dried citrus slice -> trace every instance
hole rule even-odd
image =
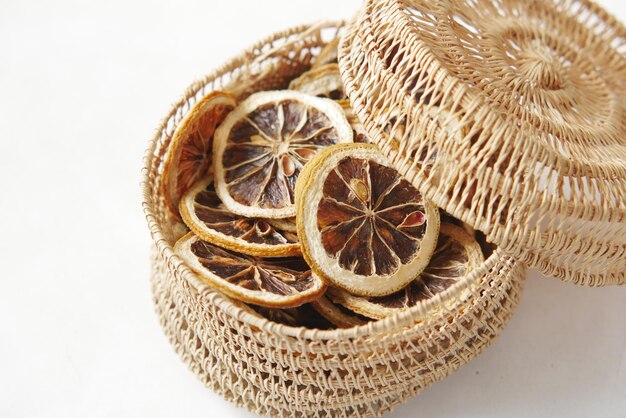
[[[408,309],[422,301],[432,298],[438,293],[442,292],[462,278],[485,260],[478,242],[460,227],[449,223],[442,222],[437,246],[429,264],[419,278],[413,281],[403,289],[388,296],[367,298],[352,295],[342,290],[336,289],[329,290],[328,294],[333,301],[370,318],[381,319],[400,311]]]
[[[191,231],[176,243],[174,250],[200,278],[227,295],[241,301],[271,308],[299,306],[317,298],[326,290],[323,282],[310,269],[303,259],[299,257],[275,258],[262,258],[244,255],[224,249],[202,240]]]
[[[180,212],[184,221],[191,230],[202,239],[228,249],[246,254],[267,257],[278,257],[294,255],[300,255],[300,247],[296,233],[280,229],[263,219],[247,218],[233,213],[226,209],[215,192],[212,176],[208,176],[198,183],[183,196],[180,205]]]
[[[294,327],[302,327],[320,329],[326,329],[333,328],[333,324],[327,320],[320,314],[309,304],[305,304],[294,308],[286,308],[282,309],[259,307],[253,307],[257,314],[271,321]]]
[[[345,93],[344,86],[337,64],[328,64],[312,69],[304,73],[299,77],[291,81],[288,88],[315,96],[333,99],[334,100],[346,100],[347,97]]]
[[[234,213],[251,217],[278,218],[293,217],[295,213],[294,192],[296,180],[305,163],[324,147],[339,143],[352,142],[352,130],[343,113],[341,107],[331,100],[316,97],[294,91],[261,92],[250,96],[228,115],[216,132],[213,156],[216,190],[224,205]]]
[[[353,128],[353,134],[354,142],[357,143],[371,144],[373,143],[363,124],[357,119],[349,122]]]
[[[364,144],[343,144],[327,148],[321,152],[305,167],[296,187],[298,233],[304,257],[315,272],[334,285],[359,295],[370,296],[381,296],[390,294],[404,287],[419,275],[427,265],[435,247],[439,228],[439,216],[437,208],[428,201],[424,200],[419,192],[393,168],[375,146]]]
[[[276,219],[266,219],[266,221],[276,229],[297,234],[297,228],[296,224],[295,217],[290,218]]]
[[[467,234],[471,237],[477,239],[477,231],[470,225],[454,217],[448,213],[444,211],[440,211],[441,223],[449,223],[455,225],[464,229]]]
[[[337,63],[338,59],[338,46],[340,37],[336,37],[325,45],[313,63],[312,68],[316,68],[322,66],[326,64]]]
[[[169,148],[166,154],[161,185],[166,202],[172,213],[178,216],[178,205],[181,197],[196,181],[204,177],[207,173],[211,163],[212,142],[216,128],[236,105],[234,97],[227,93],[217,91],[208,94],[196,103],[175,131]]]
[[[343,100],[337,100],[337,103],[341,106],[344,111],[344,113],[353,130],[353,142],[358,143],[367,143],[365,144],[373,143],[370,136],[367,132],[364,126],[361,121],[358,117],[354,112],[350,102],[347,98]]]
[[[337,327],[342,328],[348,328],[362,325],[368,322],[369,319],[347,309],[340,305],[335,304],[331,300],[324,296],[322,296],[309,304],[324,318]]]

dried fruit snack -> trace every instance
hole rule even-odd
[[[428,201],[424,200],[419,192],[393,168],[375,146],[364,144],[344,144],[327,148],[307,164],[296,185],[297,214],[296,218],[303,255],[313,270],[330,284],[361,296],[385,296],[401,289],[419,276],[427,265],[434,251],[439,231],[439,214],[437,208]]]
[[[292,80],[289,86],[290,90],[295,90],[315,96],[333,99],[342,102],[349,102],[344,90],[344,85],[337,64],[327,64],[313,69],[304,73],[296,79]]]
[[[352,127],[353,129],[353,142],[358,143],[364,143],[369,144],[373,142],[370,136],[367,132],[363,124],[353,110],[350,101],[347,99],[343,100],[336,100],[340,105],[344,111],[346,118]]]
[[[217,194],[228,209],[235,213],[250,217],[279,218],[293,217],[295,213],[295,183],[305,163],[325,147],[336,144],[352,142],[352,129],[346,119],[340,106],[331,100],[316,97],[294,91],[287,90],[255,93],[231,112],[217,130],[214,143],[213,162]]]
[[[245,254],[266,257],[279,257],[295,255],[300,255],[300,247],[296,233],[281,229],[267,220],[255,218],[247,218],[233,213],[226,209],[215,192],[212,176],[208,176],[197,184],[182,197],[180,207],[180,212],[184,221],[191,230],[202,239],[225,248]]]
[[[324,65],[333,63],[337,63],[338,59],[338,46],[340,39],[339,35],[325,45],[325,46],[320,52],[320,53],[314,62],[311,68],[316,68]]]
[[[195,104],[174,132],[170,146],[165,157],[164,168],[161,185],[166,203],[174,215],[178,216],[178,207],[181,196],[196,182],[206,176],[210,167],[214,133],[218,125],[223,121],[226,116],[236,105],[234,97],[225,92],[216,91],[208,94]]]
[[[442,222],[437,246],[428,266],[420,276],[403,289],[390,295],[382,297],[361,297],[352,295],[342,290],[332,289],[328,291],[329,298],[334,302],[365,316],[375,319],[381,319],[414,306],[420,302],[432,298],[437,294],[444,291],[481,264],[484,260],[481,249],[475,238],[471,236],[461,227],[448,223]]]
[[[224,249],[202,240],[191,232],[176,242],[174,250],[200,278],[227,295],[241,301],[271,308],[289,308],[298,306],[316,299],[324,293],[325,286],[320,278],[313,273],[301,257],[273,258],[262,258],[244,255]]]
[[[313,308],[310,303],[293,308],[273,309],[272,308],[256,307],[252,308],[256,314],[274,322],[293,327],[304,327],[318,329],[329,329],[334,328],[333,324],[331,323],[316,311]]]
[[[365,318],[358,314],[347,309],[340,305],[339,306],[323,295],[318,299],[310,303],[313,309],[332,324],[339,328],[348,328],[365,324],[368,322],[368,318]]]
[[[267,219],[267,222],[271,225],[280,230],[294,233],[295,235],[297,232],[297,228],[296,224],[295,217],[290,218],[274,219]]]

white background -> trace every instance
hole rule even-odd
[[[34,2],[0,0],[0,417],[251,417],[205,388],[176,356],[160,329],[152,306],[149,283],[149,234],[141,211],[139,185],[143,152],[160,119],[192,80],[201,76],[258,39],[280,29],[325,18],[352,17],[360,0],[141,2],[122,1],[100,2],[70,1]],[[390,417],[626,417],[626,288],[586,289],[544,278],[531,271],[519,310],[493,346],[469,365],[396,410]],[[626,6],[619,0],[607,0],[600,2],[626,22]]]

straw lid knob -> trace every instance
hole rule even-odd
[[[530,81],[540,88],[548,90],[557,90],[561,89],[564,69],[557,55],[549,48],[538,44],[535,49],[527,50],[520,54],[519,67],[526,75]]]

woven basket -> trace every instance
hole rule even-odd
[[[367,0],[358,20],[341,40],[340,69],[353,107],[374,140],[396,166],[422,193],[442,208],[486,234],[489,240],[513,257],[565,281],[594,286],[626,282],[626,29],[601,8],[586,0]]]
[[[145,159],[143,190],[143,205],[155,245],[153,260],[152,284],[157,313],[167,336],[181,357],[206,385],[229,400],[254,412],[269,416],[369,416],[382,414],[463,365],[487,347],[509,319],[518,301],[525,274],[525,267],[496,249],[481,266],[440,295],[401,314],[355,328],[323,331],[285,326],[254,315],[206,285],[173,253],[172,246],[182,227],[171,217],[159,188],[164,156],[177,125],[197,100],[214,89],[227,89],[242,98],[257,90],[285,88],[290,80],[308,69],[312,60],[322,47],[342,30],[343,23],[325,23],[320,25],[299,27],[274,35],[251,48],[205,78],[193,84],[164,120],[150,144]],[[415,317],[426,317],[417,323]]]

